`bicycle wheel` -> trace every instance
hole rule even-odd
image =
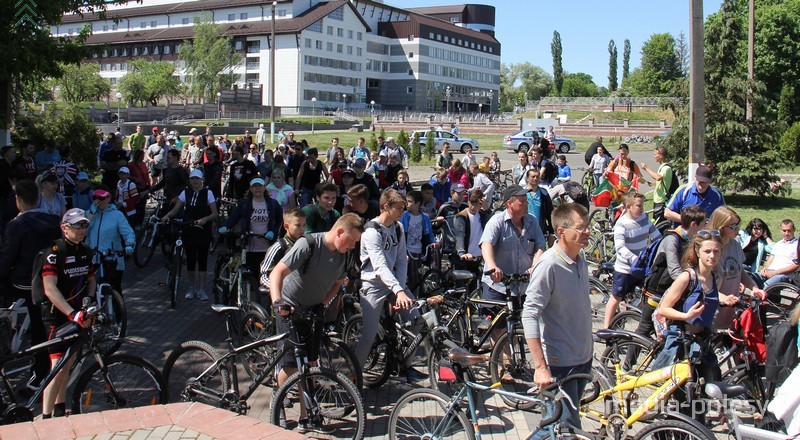
[[[460,389],[462,385],[457,383],[440,381],[439,371],[440,363],[445,359],[447,359],[449,350],[457,346],[453,341],[444,341],[437,350],[432,347],[429,352],[427,363],[428,374],[430,383],[430,388],[439,392],[447,396],[453,396]],[[464,367],[470,370],[470,375],[473,367]]]
[[[366,388],[377,388],[384,384],[388,379],[391,373],[390,360],[390,349],[382,336],[384,330],[379,326],[378,332],[372,347],[366,361],[362,366],[363,381]],[[350,318],[345,325],[343,339],[348,346],[355,347],[356,342],[361,338],[362,330],[362,315],[357,315]]]
[[[633,440],[706,440],[716,438],[715,434],[701,425],[696,426],[680,420],[674,419],[667,419],[657,421],[647,426],[638,433]]]
[[[362,400],[354,384],[346,377],[340,373],[317,367],[311,367],[305,375],[301,370],[289,377],[273,396],[270,409],[270,421],[275,425],[290,430],[309,434],[316,438],[347,439],[362,439],[364,434],[365,416]],[[312,407],[306,407],[300,385],[302,380]]]
[[[258,312],[251,311],[245,315],[242,321],[239,337],[239,347],[273,335],[274,331],[273,321],[267,318]],[[277,344],[270,344],[259,348],[250,350],[244,353],[242,357],[242,363],[245,370],[254,381],[268,365],[269,366],[277,352]],[[265,386],[272,386],[271,379],[261,384]]]
[[[765,291],[769,303],[766,302],[761,305],[766,306],[767,318],[766,328],[771,328],[773,324],[782,319],[787,319],[789,314],[800,301],[800,287],[794,284],[785,282],[781,282],[768,287]]]
[[[763,414],[766,412],[768,403],[767,398],[767,393],[763,385],[762,379],[756,374],[751,374],[747,369],[746,365],[742,365],[727,371],[723,375],[722,380],[727,383],[734,384],[740,384],[744,386],[746,390],[745,394],[739,398],[747,400],[750,405],[756,408],[756,412]]]
[[[177,303],[177,299],[180,287],[181,274],[183,263],[182,248],[176,248],[175,251],[171,258],[171,267],[170,267],[168,284],[170,292],[170,304],[172,308],[175,308]]]
[[[72,413],[83,413],[110,410],[168,403],[168,395],[161,373],[149,362],[139,357],[123,354],[117,354],[103,359],[105,367],[101,368],[100,364],[95,362],[80,376],[73,390],[72,407]]]
[[[395,405],[390,415],[389,422],[389,439],[394,440],[429,439],[475,439],[475,433],[467,417],[458,406],[454,406],[450,412],[446,412],[451,402],[451,398],[436,390],[420,389],[414,389],[403,395]]]
[[[137,238],[136,245],[134,249],[134,262],[137,267],[142,268],[146,266],[151,260],[155,252],[156,240],[155,233],[156,235],[155,226],[152,224],[148,224]]]
[[[103,285],[103,292],[101,297],[102,305],[99,318],[92,328],[93,337],[95,342],[103,355],[109,356],[118,350],[124,340],[127,329],[127,313],[125,304],[122,295],[108,285]]]
[[[467,338],[470,337],[467,330],[467,322],[464,313],[459,314],[459,308],[456,308],[461,304],[448,304],[446,299],[444,303],[439,304],[436,308],[437,319],[440,325],[446,325],[447,331],[447,337],[460,347],[464,347],[467,342]]]
[[[593,276],[589,276],[589,282],[590,288],[589,292],[591,307],[593,321],[598,322],[602,325],[605,315],[605,308],[610,296],[610,292],[607,285],[600,280]]]
[[[620,338],[607,345],[605,349],[598,360],[598,362],[610,371],[615,371],[615,365],[620,364],[622,371],[627,374],[639,375],[649,371],[649,368],[655,355],[651,350],[651,346],[643,343],[636,339],[628,340]]]
[[[200,341],[189,341],[183,343],[170,353],[161,372],[166,384],[166,388],[170,402],[189,401],[195,401],[204,403],[214,406],[218,406],[226,390],[230,389],[230,383],[228,371],[222,366],[209,370],[220,357],[218,353],[208,344]],[[209,395],[215,396],[213,400]]]
[[[634,332],[638,327],[641,317],[641,311],[634,309],[630,309],[617,314],[612,319],[610,325],[610,329],[616,329]]]
[[[507,391],[520,394],[526,394],[528,390],[534,386],[533,378],[534,372],[531,356],[523,330],[518,328],[514,330],[510,338],[507,331],[497,339],[491,352],[490,363],[490,372],[493,383],[502,383],[502,388]],[[527,410],[533,407],[533,403],[501,396],[505,404],[511,408]],[[513,358],[511,352],[512,343],[514,350]]]
[[[354,383],[359,391],[363,389],[364,384],[363,379],[363,374],[353,351],[342,339],[327,336],[323,334],[323,339],[320,350],[319,366],[333,370],[342,374]]]

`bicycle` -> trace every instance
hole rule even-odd
[[[137,267],[142,268],[148,265],[154,254],[156,246],[160,241],[162,247],[162,251],[166,256],[167,252],[166,245],[160,233],[160,225],[161,212],[166,201],[165,196],[153,194],[151,197],[155,203],[155,208],[137,237],[136,245],[134,249],[133,260]]]
[[[276,368],[287,353],[295,358],[298,370],[274,391],[270,408],[270,422],[288,429],[299,429],[304,421],[318,427],[337,427],[336,438],[363,438],[365,418],[362,400],[352,379],[352,368],[359,368],[353,357],[348,360],[346,351],[338,352],[339,357],[334,357],[326,350],[320,350],[322,367],[311,367],[306,354],[306,348],[292,342],[299,340],[294,322],[298,319],[309,319],[317,325],[321,325],[321,314],[312,312],[302,314],[295,312],[289,315],[292,323],[290,332],[260,339],[240,347],[233,346],[233,314],[240,311],[238,307],[215,304],[211,309],[225,315],[229,350],[221,356],[214,348],[202,341],[189,341],[182,344],[173,351],[166,360],[163,370],[171,396],[184,401],[199,401],[244,415],[249,411],[250,405],[246,402],[261,385],[271,380]],[[240,390],[236,358],[263,347],[273,346],[280,341],[284,342],[283,347],[275,350],[265,366],[261,369],[243,394]],[[298,397],[301,401],[297,409],[294,405]],[[293,393],[299,384],[299,393]],[[343,368],[351,377],[342,373]]]
[[[168,399],[161,374],[151,363],[139,357],[126,354],[105,355],[96,342],[92,328],[84,328],[72,322],[68,322],[57,329],[55,336],[49,341],[0,358],[0,378],[5,386],[0,389],[0,407],[2,411],[0,418],[0,424],[9,424],[34,420],[34,406],[58,373],[66,366],[68,359],[77,353],[76,365],[80,365],[88,358],[93,358],[94,362],[86,369],[74,368],[72,375],[78,375],[72,391],[71,407],[72,413],[82,413],[167,403]],[[59,360],[25,404],[18,404],[4,365],[32,357],[36,354],[56,347],[64,349],[64,356]],[[108,319],[100,308],[86,305],[82,308],[87,314],[87,319]]]
[[[731,400],[742,395],[747,393],[746,387],[739,385],[732,385],[722,382],[711,382],[705,385],[705,392],[707,396],[720,404],[723,413],[729,429],[728,436],[732,436],[737,440],[745,439],[764,440],[783,440],[787,439],[784,422],[773,417],[764,417],[760,423],[761,427],[748,426],[742,424],[736,412],[731,406]],[[662,426],[659,432],[664,433],[673,432],[676,427],[668,425]]]
[[[167,223],[170,224],[175,232],[170,235],[175,237],[174,244],[167,255],[168,259],[168,274],[166,284],[170,292],[170,308],[176,308],[184,260],[185,253],[183,239],[183,226],[195,227],[202,229],[202,226],[198,225],[193,221],[188,221],[184,219],[167,219]]]
[[[124,299],[121,294],[105,281],[105,271],[107,267],[116,267],[117,262],[116,258],[125,256],[124,251],[114,251],[100,252],[96,250],[92,250],[97,267],[97,287],[95,297],[98,308],[102,310],[107,318],[95,324],[92,328],[94,335],[95,341],[105,355],[110,355],[117,351],[123,342],[127,331],[127,311]]]
[[[219,245],[223,241],[223,237],[219,234],[219,230],[224,224],[230,214],[236,206],[238,202],[225,198],[223,198],[218,201],[218,216],[212,228],[212,238],[209,252],[210,254],[215,253]]]

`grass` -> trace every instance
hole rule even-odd
[[[627,119],[631,121],[658,121],[665,119],[669,122],[674,121],[674,114],[668,110],[638,110],[631,112],[620,111],[606,112],[599,110],[594,111],[564,109],[554,112],[557,114],[566,114],[569,122],[575,122],[587,116],[592,115],[598,122],[611,120],[620,121]],[[532,113],[519,114],[518,117],[531,118],[537,117]]]
[[[773,239],[775,239],[775,231],[779,231],[780,222],[785,219],[792,219],[797,222],[797,214],[800,210],[800,191],[794,191],[788,196],[782,197],[778,197],[744,194],[725,194],[725,202],[740,216],[742,229],[748,222],[754,218],[760,218],[768,225],[773,232]]]

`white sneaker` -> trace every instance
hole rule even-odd
[[[199,288],[196,293],[197,298],[201,301],[208,301],[209,297],[208,296],[203,288]]]
[[[196,293],[194,288],[189,288],[186,293],[185,295],[185,299],[190,300],[195,298],[195,295]]]

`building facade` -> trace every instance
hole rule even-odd
[[[54,36],[76,35],[83,26],[90,26],[93,32],[86,44],[99,46],[94,60],[100,65],[100,74],[111,82],[113,89],[127,72],[129,62],[138,59],[173,62],[182,81],[186,79],[184,66],[178,55],[182,44],[192,39],[195,19],[209,19],[222,26],[224,35],[231,36],[235,50],[243,54],[243,62],[236,66],[237,86],[262,87],[262,105],[269,105],[270,59],[273,7],[274,3],[275,63],[275,104],[286,114],[314,107],[318,109],[364,109],[373,106],[384,109],[439,112],[488,113],[496,110],[500,79],[500,44],[494,37],[494,7],[485,5],[462,5],[430,8],[402,9],[374,0],[280,0],[270,3],[263,0],[201,0],[187,1],[155,0],[142,6],[109,9],[104,19],[95,14],[63,16],[61,24],[52,28]]]

